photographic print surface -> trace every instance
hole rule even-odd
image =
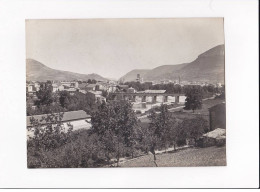
[[[102,19],[26,20],[26,92],[27,168],[58,168],[129,167],[183,167],[206,166],[226,166],[226,116],[225,93],[225,73],[224,18],[161,18],[159,19]]]

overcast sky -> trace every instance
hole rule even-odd
[[[96,73],[104,77],[115,78],[117,79],[133,69],[151,69],[162,65],[175,64],[179,64],[193,61],[198,55],[211,48],[220,44],[224,44],[223,23],[223,19],[219,18],[199,18],[195,19],[96,19],[74,20],[26,20],[26,57],[37,60],[50,68],[86,74],[92,73]]]

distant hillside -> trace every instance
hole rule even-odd
[[[127,82],[128,81],[135,81],[137,78],[137,74],[140,74],[142,78],[147,72],[151,71],[148,69],[136,69],[134,70],[133,70],[129,72],[119,79],[121,81]]]
[[[151,70],[147,70],[142,76],[145,81],[168,80],[178,80],[179,76],[181,79],[181,81],[190,81],[203,82],[214,83],[219,82],[224,83],[224,45],[219,45],[199,55],[197,59],[192,62],[183,64],[175,65],[166,65],[160,66]],[[135,70],[130,72],[132,77],[137,75],[134,74]],[[130,79],[133,80],[135,79]]]
[[[26,80],[29,81],[38,81],[57,80],[86,80],[90,79],[101,80],[107,80],[101,76],[97,74],[82,74],[65,71],[57,70],[50,68],[39,62],[35,60],[31,59],[27,59],[26,62]]]
[[[165,65],[157,67],[149,71],[149,72],[145,74],[143,78],[149,81],[156,80],[173,79],[178,79],[178,78],[179,75],[177,73],[175,78],[174,72],[178,71],[186,65],[188,64],[180,64],[178,65]],[[170,77],[171,75],[172,73],[172,77]]]
[[[212,83],[219,82],[224,83],[225,69],[224,45],[220,45],[213,48],[209,50],[198,56],[196,60],[185,66],[181,69],[181,76],[183,80],[192,81],[208,82]]]

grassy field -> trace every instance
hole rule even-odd
[[[202,105],[202,109],[196,110],[193,114],[193,111],[191,110],[184,110],[181,108],[176,109],[174,110],[170,110],[173,116],[179,120],[184,120],[182,119],[187,118],[192,119],[198,117],[196,116],[201,116],[206,120],[208,121],[209,119],[209,113],[208,109],[213,106],[214,106],[223,102],[225,100],[217,99],[211,99],[207,100],[204,100]],[[148,126],[147,124],[150,122],[148,118],[142,118],[141,120],[140,118],[141,124],[141,126]]]
[[[191,148],[176,152],[172,153],[157,154],[157,162],[158,166],[163,167],[174,167],[197,166],[222,166],[226,165],[226,151],[225,147],[211,147],[207,148]],[[188,110],[178,109],[171,111],[172,116],[173,116],[178,120],[176,121],[181,121],[186,118],[192,119],[197,117],[195,116],[202,116],[205,120],[209,121],[209,113],[208,109],[213,106],[221,103],[225,100],[217,99],[210,99],[203,101],[202,109],[197,110],[193,114],[192,110]],[[154,167],[155,165],[153,161],[153,155],[152,154],[143,156],[133,160],[122,163],[120,166],[125,167]],[[140,119],[140,124],[143,128],[149,126],[149,120],[147,117]]]
[[[190,166],[188,167],[203,166],[225,166],[226,164],[226,147],[209,147],[207,148],[191,148],[185,149],[175,152],[171,152],[159,154],[156,155],[157,159],[157,163],[158,167],[183,167]],[[155,167],[155,165],[153,161],[153,156],[154,155],[150,154],[132,160],[120,163],[120,167]]]

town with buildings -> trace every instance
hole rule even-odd
[[[26,87],[27,100],[27,139],[29,140],[35,137],[35,126],[34,121],[40,122],[41,127],[45,127],[49,124],[46,120],[50,114],[45,114],[42,112],[34,113],[40,105],[36,106],[40,90],[44,90],[48,86],[52,95],[57,95],[58,98],[65,92],[72,97],[78,95],[83,95],[88,98],[97,106],[103,103],[118,101],[125,101],[131,103],[131,108],[135,113],[140,124],[145,123],[150,120],[148,117],[152,110],[156,110],[156,113],[160,113],[160,106],[164,105],[168,107],[169,112],[173,114],[180,114],[180,112],[187,117],[196,115],[203,116],[204,121],[208,124],[208,131],[204,135],[201,133],[196,145],[204,148],[219,145],[223,146],[225,142],[225,102],[223,96],[225,89],[221,83],[212,84],[202,83],[181,83],[179,78],[178,82],[167,81],[153,82],[146,82],[142,80],[140,74],[137,74],[137,79],[129,84],[127,81],[126,83],[117,81],[102,81],[90,80],[84,81],[80,80],[68,81],[45,81],[47,82],[31,81],[27,82]],[[92,130],[91,117],[91,112],[82,108],[78,108],[78,110],[69,110],[63,107],[63,117],[60,123],[66,132],[68,132],[72,126],[74,132],[82,130]],[[185,103],[187,95],[184,91],[190,87],[204,87],[206,92],[210,92],[210,96],[203,97],[202,102],[208,102],[205,106],[209,108],[201,110],[201,113],[193,114],[183,112],[183,108],[185,108]],[[157,88],[160,87],[176,87],[176,91],[171,91],[159,89]],[[194,141],[192,142],[186,139],[186,143],[179,145],[185,147],[194,145]],[[142,90],[138,90],[131,86],[131,83],[133,86],[140,85]],[[127,160],[120,160],[126,167],[127,165]],[[58,124],[51,122],[52,126]],[[224,160],[220,165],[225,165]],[[28,114],[29,110],[32,114]],[[222,95],[222,99],[215,99],[217,98],[221,98]],[[170,152],[171,148],[168,149]]]
[[[94,84],[90,79],[86,81],[79,80],[67,81],[54,81],[50,80],[45,82],[34,81],[30,81],[26,82],[26,91],[27,97],[33,98],[31,103],[26,103],[31,105],[32,109],[36,108],[33,101],[37,100],[37,93],[40,89],[41,85],[46,85],[47,82],[50,86],[51,93],[56,93],[64,91],[68,92],[71,95],[79,94],[83,94],[88,97],[93,99],[95,103],[100,102],[106,102],[108,95],[113,96],[108,98],[130,100],[133,105],[137,106],[141,104],[144,104],[140,106],[145,106],[146,103],[160,104],[162,103],[169,104],[172,102],[168,102],[168,97],[175,103],[180,103],[184,104],[185,100],[185,93],[183,92],[174,93],[174,92],[166,94],[166,90],[160,90],[151,88],[156,85],[168,85],[180,87],[180,89],[185,89],[185,87],[197,86],[204,87],[210,86],[214,89],[224,89],[221,83],[210,84],[206,82],[181,82],[179,77],[178,82],[169,80],[153,81],[144,81],[140,74],[136,74],[136,80],[131,83],[136,83],[143,86],[145,90],[139,91],[132,87],[127,82],[119,81],[114,81],[110,80],[104,81],[98,81],[94,80]],[[104,97],[104,91],[106,94]],[[132,108],[135,109],[135,107]],[[142,109],[142,107],[139,108]]]
[[[104,167],[169,167],[226,166],[226,115],[225,92],[225,48],[223,34],[223,20],[219,19],[170,20],[123,20],[93,20],[48,20],[44,21],[36,20],[28,21],[26,30],[31,32],[26,35],[27,40],[26,49],[26,120],[27,144],[27,168],[81,168]],[[194,31],[194,37],[190,38],[189,34],[176,32],[176,29]],[[218,26],[214,32],[208,30],[210,25]],[[202,27],[206,34],[201,35]],[[199,28],[193,23],[198,23]]]
[[[0,189],[80,190],[107,189],[154,190],[167,189],[236,189],[259,188],[259,154],[260,150],[259,129],[259,19],[258,0],[246,0],[125,0],[0,0],[0,50],[1,94],[0,172]],[[245,94],[242,88],[248,89]]]

